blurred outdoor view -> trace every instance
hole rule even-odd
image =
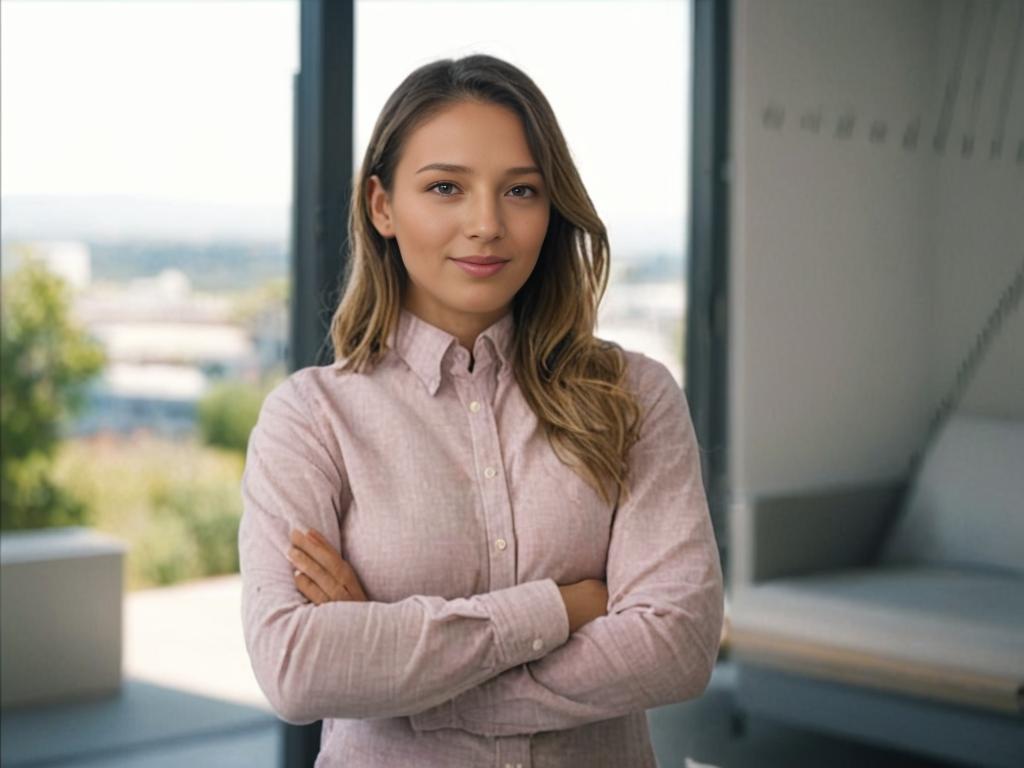
[[[2,529],[89,525],[128,542],[126,589],[132,590],[238,571],[237,534],[241,505],[239,487],[248,437],[265,394],[288,373],[293,77],[298,68],[299,0],[204,2],[35,2],[4,0],[2,8],[2,230],[2,380],[0,386]],[[613,276],[602,306],[598,334],[663,361],[683,383],[689,140],[689,4],[684,2],[421,2],[357,2],[355,158],[360,159],[379,108],[408,71],[430,59],[480,51],[506,57],[531,74],[551,100],[587,187],[610,231]],[[573,40],[574,66],[565,67],[565,32],[580,13],[596,28]],[[654,80],[664,99],[635,84]],[[397,12],[405,21],[400,31],[389,22]]]
[[[292,160],[292,79],[298,68],[298,0],[267,2],[6,2],[2,3],[2,424],[2,528],[8,530],[75,524],[95,527],[127,542],[125,588],[131,590],[238,571],[237,532],[241,509],[239,488],[248,436],[266,391],[287,374],[289,284],[288,247]]]

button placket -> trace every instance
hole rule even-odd
[[[530,745],[531,737],[526,735],[495,736],[497,752],[497,764],[503,768],[530,768],[532,764],[530,756]]]
[[[506,484],[501,481],[501,464],[502,454],[495,420],[490,409],[484,407],[486,401],[480,389],[487,390],[487,382],[483,379],[475,381],[470,377],[462,377],[462,401],[469,414],[470,426],[476,449],[475,454],[482,467],[481,493],[487,527],[493,542],[489,558],[491,590],[515,585],[515,565],[514,550],[509,547],[512,543],[504,532],[512,530],[511,505]],[[489,374],[494,375],[493,366],[487,366]]]

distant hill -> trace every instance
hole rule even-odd
[[[208,244],[184,243],[159,243],[139,241],[126,241],[116,243],[90,242],[93,281],[111,281],[122,282],[134,278],[155,275],[168,268],[179,269],[187,275],[194,290],[212,292],[245,290],[262,284],[271,279],[290,276],[287,249],[284,243],[222,241]]]
[[[0,200],[0,237],[4,240],[47,240],[118,241],[132,239],[207,242],[227,240],[287,241],[290,226],[288,205],[228,205],[123,195],[80,196],[31,195],[27,196],[3,196]]]
[[[155,275],[165,268],[178,268],[188,276],[194,289],[205,291],[243,290],[263,283],[268,279],[288,276],[288,207],[207,204],[118,195],[114,196],[6,196],[0,199],[0,236],[5,244],[20,241],[81,241],[90,247],[92,281],[120,281]]]

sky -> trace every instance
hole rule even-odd
[[[26,195],[132,195],[210,204],[287,209],[292,189],[292,82],[299,65],[298,0],[3,0],[0,4],[0,190],[5,198]],[[609,0],[482,0],[440,1],[358,0],[356,7],[356,159],[361,158],[372,125],[389,94],[412,69],[432,59],[481,52],[499,55],[527,71],[551,102],[592,199],[609,227],[613,244],[680,251],[685,238],[689,169],[690,4],[684,0],[613,1]]]
[[[217,2],[135,0],[127,2],[4,0],[0,5],[2,119],[0,178],[3,194],[141,194],[192,200],[249,203],[286,203],[291,193],[291,80],[298,67],[297,1]]]

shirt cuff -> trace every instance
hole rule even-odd
[[[525,583],[481,595],[492,607],[491,615],[496,629],[499,657],[504,667],[509,668],[543,657],[550,651],[566,642],[569,636],[569,623],[568,614],[558,586],[551,578]]]

